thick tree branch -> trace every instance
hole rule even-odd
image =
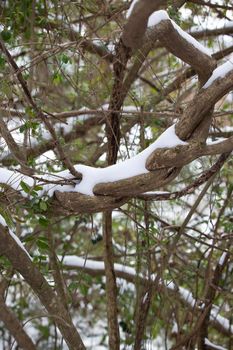
[[[171,20],[164,20],[159,23],[153,28],[151,33],[148,34],[151,40],[159,39],[163,46],[167,48],[168,51],[172,53],[177,57],[191,66],[198,74],[200,78],[200,84],[203,85],[205,81],[209,78],[213,71],[216,66],[215,60],[190,42],[180,34],[174,26]]]
[[[2,296],[0,296],[0,310],[1,308],[0,317],[1,321],[3,322],[10,333],[15,339],[19,347],[25,350],[36,350],[36,346],[35,345],[32,341],[31,339],[24,330],[21,324],[17,318],[16,316],[5,303],[5,302]]]
[[[167,2],[163,0],[157,0],[156,2],[149,0],[138,0],[134,6],[131,13],[129,18],[124,28],[122,36],[123,43],[128,47],[134,49],[142,47],[144,37],[146,32],[148,19],[150,15],[154,12],[159,9],[160,6],[165,4]]]
[[[64,338],[70,350],[85,350],[85,347],[78,332],[74,326],[66,310],[61,303],[59,299],[36,266],[32,262],[26,252],[20,247],[9,233],[7,228],[0,224],[0,231],[1,235],[0,242],[0,254],[8,258],[15,270],[21,274],[36,294],[48,312],[53,318]]]

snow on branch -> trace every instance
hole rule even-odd
[[[83,194],[89,195],[93,195],[93,190],[95,186],[99,183],[106,183],[113,182],[133,177],[144,174],[150,172],[145,168],[146,161],[148,157],[155,149],[168,147],[169,149],[178,145],[182,145],[186,144],[177,137],[175,133],[175,125],[170,126],[158,139],[143,151],[134,157],[125,161],[102,169],[100,168],[95,168],[83,165],[76,166],[76,170],[81,173],[83,177],[80,183],[76,185],[75,190]]]
[[[207,347],[207,349],[220,350],[225,350],[227,349],[223,347],[215,344],[211,342],[206,338],[205,339],[205,344]]]
[[[148,21],[148,28],[153,27],[157,25],[162,21],[167,20],[169,20],[174,28],[179,34],[181,36],[189,43],[195,47],[197,49],[205,54],[209,56],[211,56],[211,51],[200,43],[193,37],[189,34],[181,29],[181,27],[174,22],[169,16],[167,12],[168,11],[162,10],[154,12],[149,18]]]
[[[145,168],[146,161],[150,154],[157,148],[171,148],[180,145],[185,145],[186,143],[178,138],[175,133],[175,125],[172,125],[153,143],[143,151],[134,157],[123,162],[104,168],[96,168],[84,165],[75,165],[75,169],[82,174],[82,180],[78,181],[76,185],[70,184],[59,184],[59,180],[72,180],[73,175],[67,170],[54,174],[38,176],[38,181],[47,183],[43,186],[43,190],[39,191],[37,195],[41,196],[45,194],[52,196],[55,191],[66,192],[77,192],[85,195],[94,196],[93,190],[96,185],[100,183],[106,183],[113,182],[141,175],[150,172]],[[31,177],[22,175],[6,169],[0,168],[0,183],[5,184],[16,190],[21,190],[21,181],[23,180],[28,186],[32,187],[36,184],[37,176]],[[28,197],[28,194],[23,191],[22,192],[23,197]]]
[[[215,61],[211,55],[210,51],[189,34],[184,31],[171,19],[166,11],[162,10],[156,11],[152,9],[159,8],[160,3],[150,1],[150,3],[145,0],[139,0],[133,2],[129,10],[128,15],[129,17],[124,29],[122,36],[122,40],[125,46],[136,50],[149,40],[150,41],[154,42],[158,39],[167,50],[186,63],[192,66],[198,74],[202,86],[210,76],[216,65]]]
[[[218,79],[223,78],[232,70],[233,70],[233,55],[231,55],[231,57],[224,63],[218,67],[214,70],[211,76],[208,80],[204,85],[203,88],[205,89],[209,87],[214,81]]]
[[[104,274],[105,270],[104,261],[99,261],[93,260],[71,255],[67,255],[63,257],[59,256],[58,258],[66,268],[82,270],[88,273],[93,275]],[[183,287],[178,287],[174,282],[170,281],[164,281],[160,280],[160,287],[172,293],[178,293],[180,299],[187,305],[191,308],[197,308],[197,301],[192,295],[190,291]],[[147,277],[146,277],[141,274],[137,275],[136,270],[132,267],[116,263],[114,265],[114,269],[117,277],[125,279],[130,282],[134,283],[138,277],[142,283],[147,281]],[[220,329],[227,333],[228,332],[233,333],[233,327],[229,323],[227,319],[220,315],[217,306],[213,305],[211,312],[211,319],[216,326],[217,329]],[[154,280],[156,276],[152,275],[152,280]]]
[[[20,240],[12,231],[12,230],[9,229],[7,224],[5,220],[1,214],[0,217],[0,225],[4,226],[2,227],[7,227],[8,229],[8,231],[10,235],[15,241],[20,248],[27,254],[30,259],[31,259],[31,258],[28,252],[25,248]]]
[[[182,30],[169,16],[167,12],[163,10],[155,11],[152,13],[148,15],[149,11],[148,10],[141,0],[142,5],[139,8],[139,2],[141,1],[135,0],[131,5],[127,13],[127,18],[130,19],[131,15],[135,18],[135,14],[137,14],[143,16],[143,10],[148,16],[147,21],[147,27],[145,28],[155,27],[163,21],[170,21],[175,30],[189,43],[196,47],[198,50],[211,57],[211,53],[209,49],[205,47],[201,44],[193,37],[189,34]],[[122,37],[125,45],[134,48],[135,43],[130,41],[129,33],[127,33],[129,29],[127,26],[124,33],[123,32],[123,37]],[[134,30],[136,31],[140,29],[135,26]],[[137,24],[135,19],[135,25]],[[136,6],[137,3],[138,9]]]

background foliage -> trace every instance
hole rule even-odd
[[[233,229],[232,202],[233,181],[232,176],[232,158],[228,157],[221,169],[203,185],[179,198],[166,197],[166,192],[180,191],[191,184],[217,161],[217,156],[200,158],[184,168],[178,177],[151,200],[138,196],[129,200],[127,204],[113,211],[112,225],[114,262],[135,269],[135,275],[117,273],[117,295],[118,317],[122,349],[133,349],[138,325],[136,321],[148,292],[147,282],[159,276],[154,286],[148,312],[141,349],[175,349],[177,344],[186,337],[186,343],[176,348],[195,349],[198,336],[201,306],[205,303],[209,291],[214,288],[214,294],[211,307],[215,315],[221,314],[225,319],[218,323],[215,317],[208,319],[208,336],[210,341],[230,350],[233,346],[232,305],[232,233]],[[37,106],[44,112],[56,131],[56,138],[73,165],[78,163],[99,167],[106,167],[107,138],[106,129],[107,108],[114,84],[113,57],[126,20],[125,15],[130,2],[121,0],[71,1],[24,0],[16,1],[8,0],[0,3],[1,37],[18,66]],[[45,277],[51,287],[59,294],[59,287],[64,293],[64,305],[70,312],[74,323],[88,349],[108,349],[108,334],[105,271],[98,271],[95,265],[88,271],[85,267],[65,265],[61,262],[66,255],[103,262],[104,249],[103,234],[103,218],[101,213],[94,214],[64,215],[56,218],[49,214],[50,200],[48,196],[39,197],[40,186],[30,188],[22,179],[19,190],[30,195],[30,200],[25,203],[8,193],[8,198],[2,200],[1,213],[8,225],[20,238],[32,257],[34,263]],[[186,65],[157,43],[145,60],[125,99],[120,121],[121,135],[118,160],[122,161],[138,153],[146,147],[180,116],[185,107],[193,97],[199,84],[193,73],[167,92],[168,85],[188,69]],[[25,98],[24,92],[2,51],[0,57],[0,113],[19,148],[22,155],[27,152],[26,164],[37,173],[42,174],[60,171],[66,168],[45,127]],[[66,349],[66,344],[51,315],[47,314],[30,288],[19,273],[14,270],[8,260],[3,255],[0,259],[1,283],[0,288],[1,296],[15,315],[38,349]],[[232,3],[226,0],[216,2],[185,1],[183,6],[177,10],[171,0],[164,7],[172,18],[186,31],[199,32],[198,40],[215,52],[224,52],[219,57],[220,62],[224,62],[225,49],[232,46],[233,25],[231,33],[217,32],[215,28],[226,28],[232,18]],[[210,137],[214,141],[220,137],[233,136],[232,123],[233,117],[232,94],[223,97],[215,107]],[[22,171],[22,165],[13,157],[2,135],[0,145],[2,167]],[[17,349],[17,345],[2,316],[0,323],[0,348],[5,349]],[[227,253],[223,270],[218,274],[216,270],[223,252]],[[134,55],[128,64],[128,70],[136,60]],[[4,198],[4,184],[1,191]]]

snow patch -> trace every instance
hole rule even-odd
[[[188,42],[200,51],[209,56],[211,56],[211,51],[200,43],[193,37],[189,34],[182,30],[179,25],[178,25],[172,20],[171,19],[168,14],[167,11],[163,10],[159,10],[152,13],[149,18],[147,28],[152,27],[158,25],[161,21],[166,20],[170,20],[174,28],[179,34],[181,36]],[[127,12],[126,18],[129,18],[133,10],[133,8],[138,1],[139,0],[134,0],[131,5],[128,11]]]
[[[34,181],[33,179],[27,176],[22,175],[17,172],[11,171],[7,169],[3,168],[0,168],[0,184],[5,184],[17,191],[21,190],[20,182],[23,181],[29,186],[33,186],[35,182]],[[27,196],[29,195],[22,191],[22,193],[21,193],[23,197],[29,197]]]
[[[30,259],[31,259],[31,258],[28,252],[25,248],[20,240],[9,228],[5,220],[2,216],[1,214],[0,216],[0,224],[3,226],[8,228],[8,231],[11,236],[22,250],[27,254]]]
[[[73,267],[80,267],[80,268],[84,267],[88,269],[91,269],[101,271],[105,271],[105,267],[104,262],[100,261],[92,260],[79,257],[71,255],[66,255],[63,259],[60,255],[57,259],[61,260],[63,265]],[[133,268],[121,264],[115,263],[114,266],[114,270],[119,272],[123,272],[128,274],[132,276],[136,276],[136,270]]]
[[[84,165],[75,165],[75,169],[83,175],[82,180],[75,185],[69,184],[62,185],[60,184],[43,184],[43,190],[38,192],[38,196],[42,196],[46,194],[51,197],[55,191],[66,192],[78,192],[87,195],[93,196],[93,190],[94,186],[100,183],[104,183],[113,182],[144,174],[149,173],[145,166],[146,161],[149,156],[155,149],[168,147],[171,148],[180,145],[185,145],[187,143],[179,139],[175,132],[175,124],[164,131],[156,141],[139,154],[123,162],[104,168],[96,168]],[[32,187],[36,184],[41,184],[44,179],[46,183],[62,180],[68,180],[73,178],[73,175],[67,170],[52,174],[46,175],[38,175],[38,179],[37,181],[27,176],[22,175],[16,172],[1,168],[0,169],[0,184],[6,184],[17,191],[21,190],[22,196],[26,197],[30,197],[30,194],[25,193],[21,188],[20,183],[23,180],[28,186]]]
[[[165,10],[158,10],[160,11],[156,11],[149,17],[148,22],[148,27],[156,26],[158,24],[162,21],[165,20],[170,20],[170,18],[168,14]]]
[[[217,345],[216,345],[208,340],[209,339],[205,338],[205,345],[207,345],[211,347],[212,349],[221,350],[225,350],[227,349],[221,346]]]
[[[205,84],[204,84],[203,88],[205,89],[209,87],[214,81],[220,78],[222,78],[226,76],[232,69],[233,71],[233,55],[231,55],[231,57],[223,64],[216,68],[213,72],[211,76]]]
[[[226,252],[223,252],[219,260],[219,263],[218,264],[222,266],[223,265],[226,258],[227,254]]]
[[[173,125],[165,131],[158,139],[147,148],[143,151],[137,155],[123,162],[104,168],[94,168],[89,166],[81,165],[76,165],[75,168],[78,172],[82,173],[83,177],[81,182],[75,186],[75,191],[84,194],[89,195],[93,195],[93,189],[96,184],[101,183],[113,182],[136,176],[148,173],[148,171],[145,166],[146,161],[149,155],[155,150],[159,148],[172,147],[179,145],[183,145],[187,143],[179,139],[175,133],[175,125]]]
[[[126,15],[127,20],[130,16],[136,3],[138,2],[138,0],[134,0],[131,5],[126,14]]]
[[[184,31],[172,20],[171,21],[173,25],[174,29],[176,29],[181,36],[192,45],[200,51],[201,51],[205,54],[209,56],[211,56],[211,51],[207,48],[205,47],[200,43],[193,37]]]

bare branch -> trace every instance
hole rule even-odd
[[[0,224],[1,237],[0,242],[0,254],[8,258],[12,265],[24,278],[37,295],[41,302],[45,307],[50,315],[53,315],[54,319],[60,330],[70,350],[85,350],[85,348],[78,332],[74,326],[67,312],[64,308],[59,299],[53,291],[46,280],[36,266],[32,262],[26,252],[20,247],[9,233],[6,227]]]

